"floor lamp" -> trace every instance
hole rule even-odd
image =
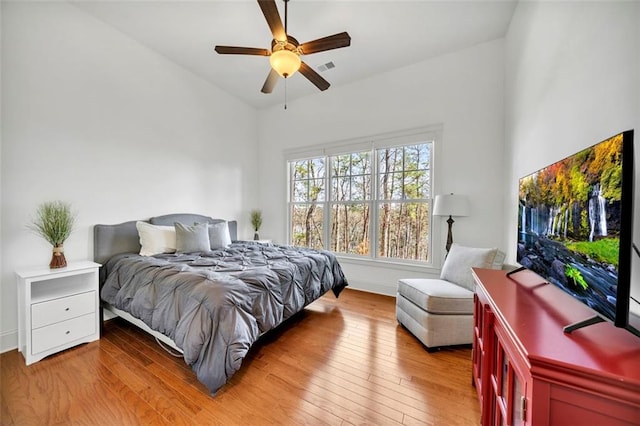
[[[452,217],[455,216],[469,216],[469,204],[467,196],[461,195],[455,195],[452,193],[450,194],[436,195],[434,200],[433,215],[436,216],[450,216],[447,220],[448,226],[448,233],[446,247],[447,254],[448,253],[453,242],[452,227],[454,221]]]

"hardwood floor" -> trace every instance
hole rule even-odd
[[[347,289],[337,300],[330,292],[273,332],[264,336],[250,351],[241,368],[215,396],[211,397],[182,359],[173,357],[158,346],[152,337],[119,319],[107,321],[101,340],[73,348],[26,367],[22,355],[15,350],[0,355],[1,388],[0,403],[1,425],[85,424],[97,425],[212,424],[230,425],[287,424],[474,425],[480,422],[479,405],[475,389],[471,384],[471,350],[467,348],[452,348],[430,353],[405,329],[397,324],[395,317],[395,298]]]

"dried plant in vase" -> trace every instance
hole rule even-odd
[[[44,202],[39,206],[36,212],[36,216],[27,227],[53,245],[53,255],[49,266],[53,269],[66,267],[67,263],[64,254],[63,244],[72,232],[75,221],[75,215],[72,213],[70,204],[60,201]]]
[[[252,210],[250,216],[251,214],[251,223],[253,227],[254,231],[254,240],[258,240],[260,239],[259,234],[258,232],[261,226],[262,222],[262,214],[260,210]]]

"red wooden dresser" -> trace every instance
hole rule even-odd
[[[593,312],[555,286],[544,283],[540,277],[529,271],[522,271],[508,278],[505,271],[474,268],[473,273],[477,283],[474,314],[473,379],[480,400],[483,425],[640,425],[640,338],[607,322],[589,326],[566,335],[563,331],[564,326],[593,316]]]

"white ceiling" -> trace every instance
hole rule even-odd
[[[483,0],[461,1],[403,0],[371,1],[327,1],[291,0],[288,5],[288,32],[302,43],[344,31],[348,32],[352,39],[350,47],[302,56],[303,61],[315,69],[331,60],[336,67],[320,73],[334,87],[342,85],[501,37],[505,35],[515,8],[516,0],[487,1]],[[267,56],[219,55],[212,49],[217,45],[270,48],[272,36],[257,2],[246,0],[221,1],[217,0],[193,1],[173,0],[153,1],[90,1],[72,2],[80,9],[136,40],[204,79],[257,108],[283,103],[285,84],[281,78],[272,94],[262,94],[260,90],[270,69]],[[298,73],[286,81],[287,100],[323,93]],[[277,0],[280,14],[284,20],[284,2]]]

